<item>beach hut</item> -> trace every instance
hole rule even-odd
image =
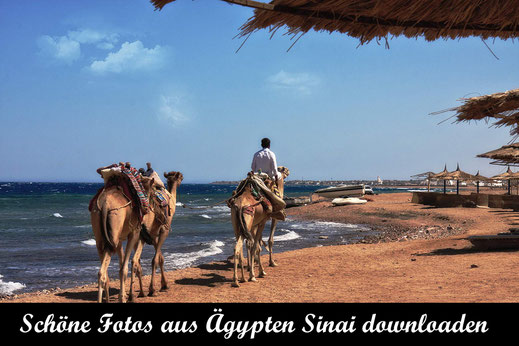
[[[268,3],[250,0],[221,0],[230,3],[254,8],[254,14],[240,29],[240,35],[244,37],[262,29],[268,29],[273,33],[285,26],[288,34],[296,36],[304,34],[311,30],[343,33],[359,39],[361,44],[376,40],[386,40],[391,36],[404,36],[409,38],[424,37],[427,41],[475,36],[483,39],[496,38],[506,39],[519,37],[519,6],[516,0],[477,1],[469,0],[434,1],[412,0],[342,0],[326,1],[304,0],[273,0]],[[167,4],[176,0],[151,0],[156,9],[161,9]]]

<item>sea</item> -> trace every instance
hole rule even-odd
[[[79,286],[96,282],[100,263],[90,222],[89,201],[101,187],[102,183],[62,183],[0,182],[0,296]],[[177,191],[177,208],[173,220],[170,233],[162,248],[165,259],[166,270],[173,270],[226,259],[233,254],[234,234],[230,219],[230,210],[223,201],[230,197],[236,186],[231,184],[181,184]],[[275,234],[274,253],[310,247],[354,243],[375,232],[365,225],[315,221],[302,221],[289,218],[279,223]],[[309,196],[315,190],[315,186],[287,185],[284,192],[287,197]],[[150,265],[154,250],[152,246],[146,245],[142,255],[143,272],[147,275],[151,273]],[[114,255],[109,268],[110,277],[118,278],[118,258]],[[375,188],[374,193],[392,193],[410,191],[406,189]],[[262,235],[267,239],[271,230],[268,222]]]

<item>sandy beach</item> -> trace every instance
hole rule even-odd
[[[505,232],[519,221],[519,215],[511,210],[480,208],[437,208],[411,203],[411,193],[393,193],[367,196],[367,204],[333,207],[329,201],[320,201],[310,205],[287,209],[289,218],[363,224],[380,231],[380,236],[368,238],[357,244],[322,246],[274,254],[279,267],[266,267],[267,276],[256,281],[243,283],[240,288],[231,288],[232,261],[215,262],[167,273],[170,289],[153,297],[138,298],[137,302],[154,303],[203,302],[432,302],[519,302],[518,274],[515,269],[519,264],[519,258],[516,251],[482,251],[474,248],[466,238],[471,235],[495,234]],[[93,276],[92,284],[75,288],[23,294],[5,298],[2,302],[61,303],[94,303],[97,297],[97,285]],[[112,278],[112,301],[116,300],[118,281]],[[146,290],[149,283],[149,277],[144,277]],[[265,255],[263,263],[268,263]]]

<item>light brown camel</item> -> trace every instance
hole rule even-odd
[[[237,275],[238,267],[238,261],[241,268],[241,282],[245,281],[243,258],[243,246],[245,241],[248,253],[247,257],[249,261],[249,281],[256,281],[254,265],[255,258],[252,254],[259,254],[262,242],[262,233],[266,223],[272,217],[272,206],[262,197],[258,200],[253,194],[250,181],[253,173],[251,172],[245,182],[235,196],[231,197],[228,202],[228,205],[231,209],[231,219],[235,234],[236,242],[234,252],[234,269],[232,286],[239,287]],[[262,277],[266,275],[261,261],[261,257],[258,255],[259,277]],[[286,176],[282,172],[282,179],[279,185],[283,187],[283,183]]]
[[[177,190],[183,179],[182,173],[172,171],[168,173],[163,173],[167,181],[169,197],[166,216],[161,210],[158,210],[159,206],[152,202],[152,210],[148,213],[153,220],[148,230],[148,236],[140,238],[132,262],[132,272],[130,294],[130,301],[134,301],[133,289],[134,275],[136,274],[138,278],[140,287],[139,297],[143,297],[144,293],[142,279],[142,268],[140,263],[140,259],[145,240],[147,237],[155,249],[155,254],[152,260],[152,270],[148,296],[155,296],[154,280],[156,269],[160,266],[161,274],[161,291],[167,290],[168,286],[164,269],[164,257],[161,251],[162,246],[169,234],[171,223],[176,210]]]
[[[125,283],[128,272],[128,264],[131,252],[139,239],[139,234],[142,227],[149,228],[152,220],[148,214],[144,215],[141,224],[138,214],[132,206],[132,201],[129,197],[125,195],[120,187],[115,184],[110,187],[104,188],[93,204],[91,211],[91,222],[97,249],[101,262],[101,266],[98,275],[98,301],[100,304],[103,300],[103,291],[105,294],[105,301],[110,302],[108,268],[113,254],[117,253],[119,257],[119,273],[120,283],[119,302],[125,302],[126,298]],[[148,179],[142,178],[143,186],[148,196],[154,179]],[[123,250],[123,242],[127,239],[127,244],[126,251]]]

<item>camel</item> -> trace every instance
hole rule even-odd
[[[254,196],[249,182],[253,173],[254,172],[250,172],[245,183],[240,191],[228,200],[228,205],[231,209],[231,219],[235,234],[236,242],[234,252],[234,258],[233,287],[239,287],[237,271],[239,262],[241,270],[241,282],[245,282],[243,259],[243,248],[244,240],[247,244],[249,267],[249,281],[256,282],[254,263],[256,255],[258,253],[259,277],[264,277],[266,274],[263,267],[259,253],[261,249],[262,239],[262,233],[266,223],[272,216],[272,212],[270,203],[265,203],[263,196],[258,200]],[[278,185],[284,188],[284,180],[288,175],[288,169],[282,171],[282,179]],[[274,228],[271,228],[271,240],[269,240],[269,252],[272,251]]]
[[[166,215],[156,209],[161,207],[153,204],[152,210],[148,213],[150,218],[148,221],[152,226],[148,228],[149,232],[146,236],[155,249],[155,254],[152,260],[152,270],[148,296],[155,296],[154,281],[155,274],[157,267],[160,267],[161,273],[161,291],[167,290],[168,286],[164,269],[164,257],[161,251],[162,246],[169,234],[171,223],[176,210],[177,190],[183,179],[182,173],[173,171],[163,174],[167,181],[169,197],[168,206],[168,212]],[[143,297],[144,293],[142,279],[142,268],[140,263],[140,259],[145,241],[142,236],[137,245],[134,256],[132,260],[132,272],[130,288],[130,301],[134,301],[133,289],[134,275],[137,275],[139,281],[140,289],[139,297]]]
[[[108,268],[113,254],[117,253],[119,257],[119,271],[120,283],[119,302],[125,302],[126,298],[125,284],[128,271],[128,263],[132,250],[139,239],[139,233],[142,228],[150,228],[152,220],[148,214],[144,215],[141,223],[139,216],[132,206],[132,200],[124,194],[121,188],[115,184],[110,187],[106,188],[98,195],[96,200],[91,209],[91,222],[97,249],[101,262],[101,266],[98,275],[98,301],[100,304],[103,300],[103,291],[105,294],[105,301],[110,302]],[[143,178],[142,180],[144,189],[148,196],[154,180]],[[127,239],[127,244],[126,251],[123,250],[123,242]]]

